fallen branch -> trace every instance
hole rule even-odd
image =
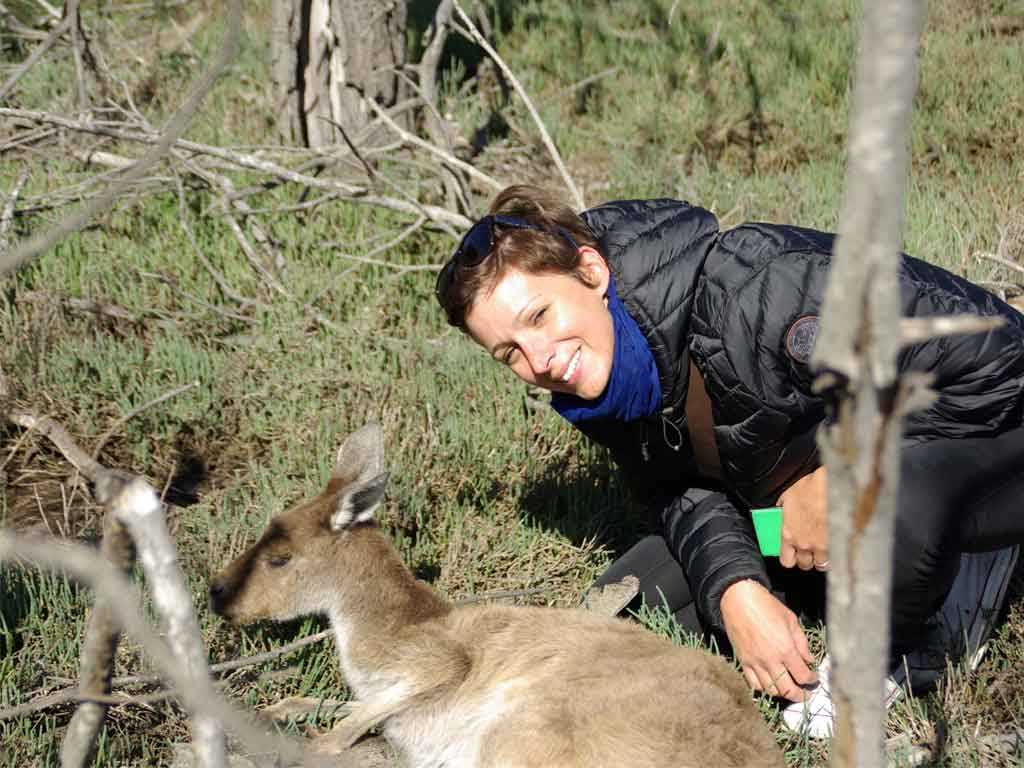
[[[13,222],[14,212],[18,196],[27,180],[28,176],[28,171],[22,171],[15,181],[7,197],[0,215],[0,252],[7,250],[7,233]]]
[[[257,171],[291,183],[337,193],[349,202],[371,205],[411,215],[426,213],[429,219],[445,229],[466,230],[473,224],[467,217],[437,206],[416,204],[395,198],[371,194],[367,188],[331,179],[324,179],[288,169],[277,164],[249,154],[180,139],[170,143],[174,148],[200,155],[206,155],[220,159],[234,166]],[[85,123],[45,112],[0,107],[0,117],[17,118],[61,127],[70,130],[145,144],[156,144],[160,137],[148,133],[115,129],[102,125]]]
[[[1024,266],[1004,257],[1000,255],[979,251],[974,254],[975,258],[988,260],[1010,269],[1024,274]]]
[[[464,32],[480,46],[493,60],[512,84],[517,93],[524,102],[541,135],[542,142],[548,151],[572,196],[577,210],[583,210],[586,206],[582,195],[573,181],[558,151],[550,137],[532,102],[529,98],[524,89],[509,67],[490,44],[484,38],[456,0],[453,5],[465,28]]]
[[[0,101],[4,100],[10,92],[20,80],[25,75],[68,29],[73,20],[69,14],[54,27],[44,41],[39,44],[26,59],[11,75],[0,88]]]
[[[11,411],[7,417],[11,422],[27,429],[36,431],[49,439],[75,468],[82,475],[94,483],[107,470],[81,449],[63,426],[49,417],[40,417],[28,412],[18,411]]]
[[[175,112],[161,136],[155,139],[155,147],[103,193],[86,204],[77,212],[55,226],[12,249],[0,254],[0,275],[13,271],[25,261],[51,248],[66,237],[79,230],[95,215],[112,207],[121,194],[165,156],[191,123],[202,101],[211,90],[217,79],[234,57],[240,35],[241,17],[241,0],[231,0],[228,29],[221,47],[219,57],[206,73],[201,76],[181,107]]]
[[[297,640],[270,651],[213,665],[209,668],[212,673],[219,674],[234,671],[238,669],[265,663],[304,647],[321,641],[333,635],[332,630],[326,630]],[[83,694],[77,687],[69,687],[37,698],[17,706],[0,711],[0,721],[24,716],[55,707],[78,699]],[[111,688],[131,686],[147,686],[162,683],[162,678],[158,675],[133,675],[112,678],[110,682]],[[166,690],[163,695],[168,695]]]
[[[443,162],[453,166],[465,172],[471,177],[496,191],[502,190],[506,185],[481,171],[472,165],[461,160],[450,153],[416,136],[405,130],[387,116],[385,112],[372,100],[364,99],[364,101],[385,123],[393,131],[406,143],[425,149]]]

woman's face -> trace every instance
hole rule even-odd
[[[573,275],[548,273],[532,274],[513,269],[508,270],[490,292],[479,296],[466,315],[466,325],[473,338],[497,360],[509,366],[520,379],[548,390],[573,394],[585,399],[595,399],[603,393],[609,379],[614,349],[614,333],[611,316],[604,297],[608,287],[609,275],[607,265],[597,251],[585,246],[580,249],[580,268],[593,285],[586,285]]]

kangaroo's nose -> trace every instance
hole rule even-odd
[[[216,577],[211,580],[209,590],[211,605],[215,613],[222,614],[224,608],[228,592],[228,583],[227,579],[220,577]]]

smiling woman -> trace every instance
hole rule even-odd
[[[597,584],[635,575],[640,583],[639,600],[666,605],[689,631],[717,634],[724,647],[732,649],[750,686],[792,700],[784,721],[818,736],[832,731],[826,662],[816,670],[796,610],[821,614],[828,557],[825,469],[820,463],[814,436],[830,407],[812,387],[811,361],[834,236],[790,225],[747,224],[723,232],[709,211],[671,199],[618,201],[576,214],[544,191],[520,185],[502,192],[463,240],[439,276],[435,295],[450,320],[523,381],[551,390],[553,408],[590,438],[609,448],[637,494],[661,521],[663,534],[642,540],[613,565]],[[1024,488],[1024,317],[975,285],[932,265],[901,255],[900,276],[903,315],[971,314],[1003,317],[1003,325],[984,334],[946,338],[904,348],[898,362],[900,372],[921,371],[934,375],[937,400],[905,421],[900,496],[895,532],[890,701],[908,681],[918,693],[942,674],[946,656],[956,659],[979,650],[992,628],[1024,538],[1024,517],[1017,502]],[[761,557],[751,522],[751,508],[782,505],[782,538],[778,562]]]

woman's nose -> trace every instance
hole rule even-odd
[[[536,339],[529,342],[526,351],[526,355],[533,373],[538,376],[545,374],[550,370],[554,355],[553,346],[542,340]]]

